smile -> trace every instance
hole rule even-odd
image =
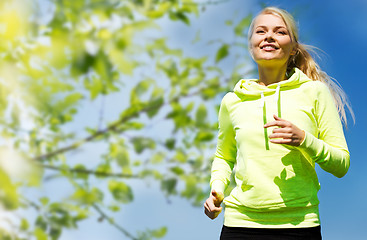
[[[270,51],[279,49],[279,48],[272,44],[266,44],[260,47],[260,49],[262,49],[266,51]]]

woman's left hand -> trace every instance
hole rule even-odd
[[[299,146],[303,141],[305,136],[305,132],[290,122],[286,120],[282,119],[275,115],[274,116],[275,121],[270,122],[264,125],[264,128],[272,127],[275,126],[280,128],[274,128],[272,133],[273,134],[269,135],[270,141],[270,142],[278,144],[285,144],[293,146]]]

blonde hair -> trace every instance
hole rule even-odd
[[[345,108],[347,108],[349,111],[354,122],[355,121],[355,117],[347,96],[337,81],[322,70],[311,55],[310,52],[315,53],[316,48],[309,45],[302,44],[298,40],[298,31],[295,20],[291,14],[284,10],[276,7],[267,7],[262,10],[257,16],[264,14],[271,14],[279,17],[283,20],[286,25],[290,35],[291,40],[295,45],[294,54],[292,54],[288,60],[287,69],[287,75],[291,71],[296,67],[300,69],[304,73],[311,79],[315,81],[320,81],[325,83],[328,87],[331,92],[341,119],[344,124],[347,125],[347,120]],[[256,16],[252,21],[249,28],[248,39],[250,40],[253,34],[254,23],[256,19]]]

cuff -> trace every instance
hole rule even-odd
[[[224,192],[225,188],[225,184],[220,180],[214,180],[211,185],[211,190],[213,190],[213,189],[217,192],[225,193]]]

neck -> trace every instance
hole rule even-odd
[[[278,67],[273,67],[265,66],[267,67],[262,66],[258,66],[259,74],[259,84],[267,86],[267,85],[280,82],[281,81],[285,80],[286,70],[286,66],[282,67],[276,66]]]

